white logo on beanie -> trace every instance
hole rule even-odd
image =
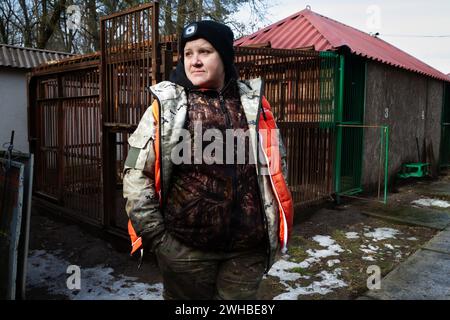
[[[187,37],[191,36],[196,33],[197,28],[197,24],[192,24],[187,27],[186,28],[184,32],[184,36]]]

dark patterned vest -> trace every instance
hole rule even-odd
[[[228,251],[249,249],[265,243],[266,236],[254,162],[250,157],[249,142],[247,121],[240,101],[236,82],[230,82],[221,93],[210,90],[197,90],[188,92],[188,114],[184,128],[189,132],[189,141],[185,148],[181,148],[180,155],[189,160],[174,166],[166,204],[164,211],[166,229],[174,236],[187,245],[202,249]],[[197,138],[207,132],[212,133],[208,138]]]

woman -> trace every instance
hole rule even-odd
[[[233,34],[229,27],[213,21],[197,21],[184,28],[180,43],[180,60],[170,80],[151,87],[155,100],[142,117],[137,129],[129,139],[130,150],[125,164],[124,177],[124,196],[127,200],[126,210],[130,219],[129,230],[132,241],[132,253],[145,248],[155,253],[163,278],[165,299],[254,299],[263,275],[271,266],[279,249],[286,247],[293,217],[292,201],[285,179],[285,155],[268,102],[262,95],[262,82],[258,79],[244,82],[238,81],[234,65]]]

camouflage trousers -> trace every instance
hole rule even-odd
[[[249,251],[233,252],[218,252],[199,250],[185,245],[166,232],[163,240],[155,251],[159,267],[163,277],[164,289],[163,295],[166,300],[208,299],[231,300],[255,299],[261,281],[266,267],[267,257],[265,246],[258,247]]]

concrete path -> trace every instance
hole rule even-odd
[[[382,207],[372,211],[370,209],[362,210],[361,212],[367,215],[383,219],[389,221],[399,222],[405,224],[423,226],[439,230],[445,229],[450,223],[450,210],[440,210],[428,208],[422,208],[410,206],[392,208],[386,205],[386,207]]]
[[[450,225],[447,228],[439,233],[419,250],[381,280],[381,288],[377,290],[369,290],[361,299],[405,300],[425,299],[428,300],[450,300]]]

